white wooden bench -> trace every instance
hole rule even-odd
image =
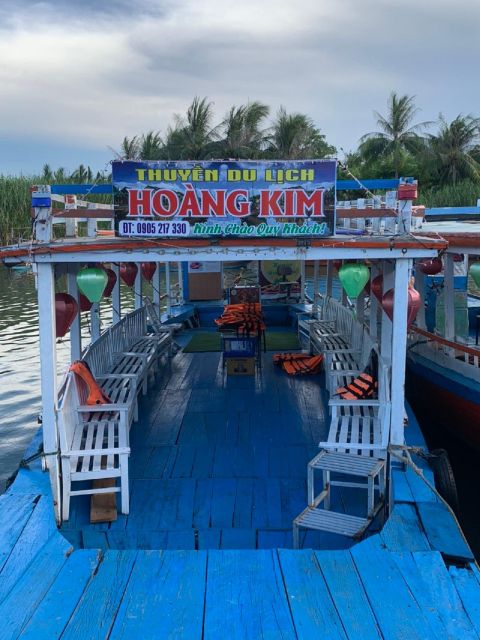
[[[385,458],[389,440],[390,418],[391,405],[390,398],[390,369],[381,358],[378,364],[378,399],[346,400],[333,398],[329,402],[331,413],[331,420],[327,440],[319,443],[319,447],[338,452],[380,457]]]
[[[62,520],[67,521],[69,517],[70,500],[72,496],[121,492],[121,513],[129,514],[128,459],[130,451],[128,445],[128,406],[120,404],[108,404],[95,406],[85,405],[86,393],[83,382],[71,371],[67,376],[59,401],[58,420],[62,478]],[[104,488],[97,487],[72,489],[72,483],[106,478],[119,478],[120,486]]]
[[[379,356],[377,347],[370,338],[368,331],[357,323],[352,344],[352,348],[344,349],[328,350],[324,351],[324,366],[326,373],[326,387],[331,397],[338,387],[343,387],[351,381],[351,376],[355,377],[364,372],[372,357],[372,351],[376,356],[378,361]]]

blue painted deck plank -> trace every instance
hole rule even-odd
[[[270,530],[258,530],[257,535],[257,545],[258,549],[290,549],[293,545],[293,540],[292,529]]]
[[[444,504],[439,502],[425,502],[417,504],[418,511],[430,545],[433,549],[451,557],[473,561],[474,557],[464,538],[458,525]]]
[[[177,489],[178,498],[175,524],[175,528],[182,529],[188,529],[192,527],[193,523],[194,499],[195,499],[196,481],[193,479],[187,478],[189,479],[182,479],[178,482]]]
[[[0,602],[7,595],[35,557],[39,548],[48,541],[50,537],[57,534],[51,497],[47,496],[42,496],[36,505],[30,517],[24,527],[7,559],[4,564],[0,573]]]
[[[257,543],[257,539],[256,530],[250,529],[231,528],[229,529],[222,529],[220,548],[223,549],[256,549]]]
[[[233,522],[233,526],[246,529],[252,526],[253,491],[254,489],[254,480],[250,478],[241,478],[237,480],[237,489],[235,503]]]
[[[38,497],[34,495],[20,495],[8,493],[0,496],[0,571],[8,558],[33,511],[35,507],[35,499]]]
[[[87,628],[89,640],[103,640],[110,632],[130,577],[137,555],[137,551],[130,550],[126,551],[109,550],[105,555],[94,578],[89,584],[82,597],[62,636],[62,640],[84,640]]]
[[[221,535],[221,529],[200,529],[198,532],[198,550],[216,549],[220,549]]]
[[[403,502],[410,503],[414,503],[415,501],[409,484],[408,483],[406,475],[405,470],[401,469],[397,469],[393,468],[392,471],[392,483],[394,503],[399,503]]]
[[[312,551],[297,551],[279,550],[278,554],[285,587],[287,592],[296,632],[298,638],[308,640],[315,637],[333,640],[347,640],[346,636],[335,604],[329,592],[322,573]]]
[[[426,551],[430,550],[430,546],[424,532],[421,528],[416,509],[414,505],[408,504],[396,504],[380,534],[381,538],[389,550],[396,551],[408,550],[409,551]]]
[[[201,479],[196,481],[196,488],[194,501],[193,522],[194,527],[201,529],[208,529],[211,525],[211,506],[213,490],[213,479]]]
[[[296,638],[288,603],[276,554],[271,551],[210,551],[208,563],[206,601],[204,628],[204,640],[245,639],[271,638],[280,639],[292,639]]]
[[[178,435],[177,442],[181,445],[201,445],[205,446],[209,444],[209,440],[204,417],[201,413],[196,413],[190,412],[190,404],[182,422],[180,431]]]
[[[182,445],[177,447],[177,453],[173,467],[170,476],[172,478],[190,478],[192,474],[196,451],[195,447],[187,445]]]
[[[462,640],[472,636],[472,625],[465,612],[462,603],[439,552],[418,552],[414,553],[404,552],[402,553],[393,553],[392,556],[400,570],[408,586],[437,637],[442,638],[446,637],[452,640]]]
[[[449,571],[452,581],[461,600],[463,607],[467,614],[472,625],[475,630],[478,637],[480,637],[480,600],[479,593],[480,585],[473,571],[468,568],[459,568],[452,566]]]
[[[151,425],[148,433],[143,435],[142,440],[144,446],[158,446],[176,444],[181,427],[183,418],[187,408],[189,398],[191,391],[187,389],[183,390],[168,390],[161,393],[164,395],[164,400],[154,417],[152,417]]]
[[[22,633],[22,640],[49,640],[59,637],[67,624],[93,574],[99,564],[99,556],[97,551],[92,549],[76,550],[68,559],[48,591],[39,604]]]
[[[36,549],[37,553],[32,563],[13,585],[0,605],[0,618],[1,622],[0,635],[3,640],[16,638],[37,607],[57,576],[67,559],[67,554],[71,547],[69,543],[61,536],[57,534],[52,536],[44,546]]]
[[[163,640],[184,638],[193,640],[202,638],[202,626],[205,588],[206,552],[171,552],[147,551],[139,553],[120,607],[110,636],[111,640],[138,638],[146,639],[159,638]]]
[[[215,450],[215,446],[200,446],[195,448],[195,456],[192,469],[192,477],[196,479],[208,478],[213,475],[213,469]]]
[[[217,478],[230,478],[234,477],[234,461],[237,450],[237,446],[232,444],[225,445],[221,444],[215,447],[215,454],[213,468],[213,476]]]
[[[159,478],[170,477],[171,469],[174,467],[177,454],[177,448],[173,446],[160,446],[152,449],[152,452],[146,464],[142,475],[134,476],[132,477],[145,478]],[[137,452],[134,452],[132,457],[135,458]]]
[[[139,532],[136,530],[132,531],[122,530],[109,530],[106,534],[109,549],[120,550],[137,549],[137,544]],[[165,540],[166,542],[166,535]]]
[[[364,639],[373,640],[381,637],[377,621],[372,610],[355,565],[349,552],[347,551],[331,550],[333,551],[316,551],[315,556],[325,579],[326,583],[347,635],[351,639]]]
[[[282,528],[286,528],[291,527],[293,521],[304,509],[306,505],[307,495],[307,486],[306,479],[290,478],[290,479],[280,479],[281,489],[281,507],[282,505],[281,522]]]
[[[168,535],[166,548],[170,550],[195,550],[195,533],[193,529],[183,530],[176,529],[168,531]]]
[[[109,546],[107,539],[107,533],[104,531],[100,531],[89,529],[82,529],[82,537],[83,547],[87,549],[94,549],[107,550]]]
[[[253,493],[252,527],[256,529],[264,528],[263,529],[268,528],[268,518],[267,487],[266,489],[267,480],[263,479],[254,480]]]
[[[211,526],[215,528],[224,528],[232,527],[236,493],[236,479],[215,478],[213,481],[213,488],[211,508]]]
[[[267,517],[267,524],[268,528],[282,528],[281,498],[281,484],[279,479],[273,478],[269,478],[266,482]]]
[[[379,548],[378,541],[370,538],[351,548],[351,553],[365,591],[380,628],[382,634],[386,639],[404,637],[410,640],[423,640],[434,637],[434,633],[425,616],[409,589],[390,552]]]
[[[406,479],[411,491],[415,502],[438,502],[438,498],[426,484],[413,470],[414,469],[406,468],[405,475]],[[416,459],[417,466],[424,464],[422,470],[426,479],[432,484],[434,485],[434,481],[432,472],[426,462]]]

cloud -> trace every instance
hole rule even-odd
[[[87,0],[78,5],[68,0],[24,1],[19,8],[0,9],[0,136],[10,139],[29,134],[32,138],[83,149],[104,150],[108,158],[108,146],[118,147],[122,139],[151,129],[165,130],[175,112],[184,112],[194,95],[207,96],[214,102],[218,121],[231,105],[257,99],[270,105],[274,113],[279,106],[309,114],[334,145],[353,149],[362,134],[375,128],[373,109],[384,112],[389,92],[416,94],[421,120],[435,119],[441,110],[451,119],[459,113],[475,112],[480,92],[476,79],[479,49],[476,27],[480,21],[480,4],[475,0],[457,0],[453,9],[450,0],[404,0],[401,4],[394,0],[303,0],[299,3],[276,0],[218,0],[138,1],[112,0],[102,3]],[[83,155],[77,162],[89,162]]]

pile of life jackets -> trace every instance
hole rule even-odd
[[[312,356],[308,354],[296,353],[280,353],[273,356],[273,363],[277,366],[281,367],[288,375],[315,374],[319,373],[323,360],[323,355],[318,355]]]
[[[346,386],[337,388],[335,395],[345,400],[359,400],[372,398],[376,393],[378,385],[377,381],[375,380],[373,376],[366,372],[363,372]]]
[[[70,367],[69,371],[71,371],[81,378],[86,386],[88,393],[86,401],[86,405],[91,405],[110,404],[112,401],[103,391],[95,379],[86,361],[79,360],[73,362]]]
[[[238,335],[247,336],[255,336],[263,333],[266,327],[264,322],[260,303],[240,303],[226,306],[221,317],[214,320],[220,330],[224,330],[237,331]]]

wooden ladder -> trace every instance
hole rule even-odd
[[[294,549],[300,548],[300,529],[311,529],[334,533],[353,538],[359,538],[366,530],[384,503],[385,489],[385,478],[386,460],[380,458],[370,457],[355,454],[324,450],[308,463],[308,506],[293,522]],[[367,493],[367,512],[365,517],[361,517],[330,511],[331,486],[336,486],[365,489]],[[331,474],[338,474],[367,479],[365,483],[358,480],[351,482],[331,479]],[[315,471],[322,471],[323,485],[320,494],[315,494]],[[375,491],[379,494],[375,500]],[[318,507],[323,503],[323,508]]]

